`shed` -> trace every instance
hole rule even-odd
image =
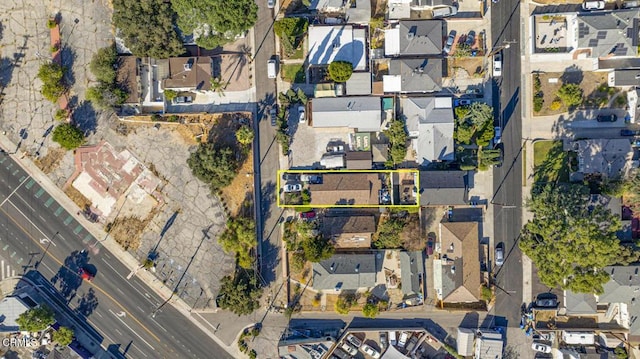
[[[371,151],[353,151],[351,152],[347,152],[346,159],[347,169],[352,170],[368,170],[372,168],[372,155]]]
[[[592,331],[591,333],[587,332],[573,332],[563,331],[562,335],[562,339],[566,344],[573,345],[593,345],[595,342],[595,335]]]
[[[457,353],[465,357],[473,355],[473,351],[475,335],[474,331],[472,329],[464,328],[458,328],[458,333],[456,342],[457,344]]]
[[[328,154],[330,155],[325,155],[321,158],[320,165],[328,169],[340,168],[344,168],[345,166],[345,158],[344,154]]]

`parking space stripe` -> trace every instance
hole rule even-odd
[[[63,223],[66,225],[68,225],[73,221],[73,217],[69,215],[64,221]]]
[[[49,198],[45,203],[44,205],[48,208],[54,201],[54,199],[53,198]]]
[[[19,173],[19,171],[21,170],[17,169],[11,174],[14,176],[18,173]]]
[[[54,213],[54,214],[56,217],[60,215],[63,211],[63,208],[60,206]]]
[[[84,242],[82,243],[88,243],[91,239],[91,235],[89,234],[87,234],[82,241]]]
[[[24,175],[20,177],[19,181],[21,182],[26,178]]]
[[[29,189],[35,184],[35,181],[32,177],[27,183],[25,186],[28,190]]]
[[[0,164],[6,161],[7,157],[5,157],[0,160]]]
[[[83,229],[82,225],[78,225],[74,230],[73,232],[76,234],[79,234],[82,230]]]

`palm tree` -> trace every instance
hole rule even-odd
[[[228,83],[224,81],[223,81],[218,77],[213,77],[210,79],[211,89],[211,90],[217,93],[221,96],[225,96],[224,91]]]
[[[237,140],[240,144],[245,145],[245,146],[251,144],[254,138],[254,134],[252,130],[249,126],[244,125],[236,132],[236,136]]]

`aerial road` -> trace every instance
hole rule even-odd
[[[18,272],[36,270],[51,281],[60,294],[77,313],[84,317],[103,339],[102,346],[126,355],[130,358],[232,358],[226,352],[179,311],[170,305],[162,305],[165,300],[156,294],[148,285],[138,278],[117,258],[100,245],[102,238],[96,239],[76,220],[7,154],[3,152],[0,156],[0,255],[14,268],[20,268]],[[95,273],[92,281],[82,280],[79,270],[86,267]]]
[[[496,296],[495,315],[511,326],[519,326],[520,307],[522,303],[522,289],[523,275],[521,255],[517,242],[522,225],[522,170],[523,166],[521,105],[523,93],[521,85],[520,22],[520,2],[516,0],[504,0],[492,4],[491,15],[491,29],[493,37],[492,51],[502,51],[502,76],[495,77],[494,106],[497,116],[497,125],[502,126],[502,139],[504,151],[504,160],[502,166],[494,169],[494,194],[491,202],[494,206],[494,244],[504,243],[505,253],[505,261],[501,268],[496,268]]]

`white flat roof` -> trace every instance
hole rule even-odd
[[[366,36],[364,30],[359,29],[355,29],[350,25],[337,25],[335,26],[310,26],[308,35],[309,45],[309,63],[312,65],[327,65],[334,61],[346,61],[352,63],[356,71],[366,69]]]
[[[399,92],[401,91],[402,79],[400,75],[383,75],[383,91],[386,92]]]
[[[401,27],[397,26],[391,29],[385,30],[385,56],[396,56],[400,53],[399,34],[400,28]]]

